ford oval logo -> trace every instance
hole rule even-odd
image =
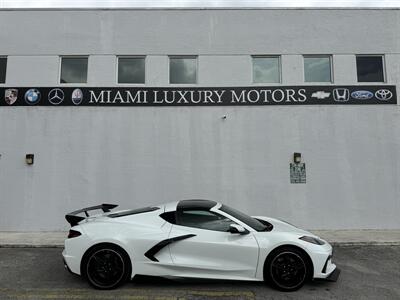
[[[359,99],[366,100],[373,98],[374,94],[372,92],[364,90],[359,90],[351,93],[351,97],[355,99]]]

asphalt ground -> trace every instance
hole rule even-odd
[[[230,299],[394,299],[400,299],[400,246],[355,246],[351,247],[335,247],[334,261],[342,271],[337,283],[325,282],[312,282],[307,284],[299,291],[288,293],[279,292],[260,282],[196,280],[173,280],[154,277],[139,277],[116,290],[108,291],[100,291],[92,289],[87,283],[78,276],[68,273],[64,268],[62,261],[60,248],[0,248],[0,299],[135,299],[156,299],[160,300],[175,299],[217,299],[221,300]]]

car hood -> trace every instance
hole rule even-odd
[[[310,236],[317,237],[317,236],[305,230],[299,228],[291,224],[281,220],[273,218],[262,216],[253,216],[253,218],[254,218],[266,221],[272,224],[274,226],[273,227],[272,231],[277,232],[285,232],[294,233],[302,235],[306,235]]]

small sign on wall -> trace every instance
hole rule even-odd
[[[305,163],[290,163],[290,181],[292,184],[299,183],[306,183],[306,170]]]

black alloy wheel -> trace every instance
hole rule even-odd
[[[276,288],[283,291],[293,291],[297,290],[303,286],[306,281],[308,277],[308,273],[307,260],[304,254],[300,251],[294,248],[287,248],[272,254],[269,260],[265,276],[272,285]]]
[[[115,288],[126,281],[131,272],[130,261],[126,253],[116,247],[108,246],[93,249],[87,256],[86,261],[85,271],[84,275],[92,286],[98,289],[111,289]]]

